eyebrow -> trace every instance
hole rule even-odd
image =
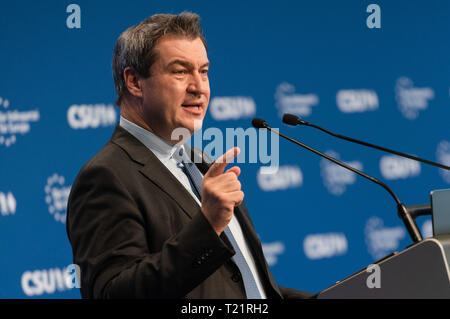
[[[195,68],[193,64],[189,62],[184,60],[177,59],[171,62],[167,65],[167,68],[171,67],[173,65],[178,64],[183,66],[189,69],[193,69]],[[210,63],[211,62],[208,62],[204,64],[199,68],[209,67]]]

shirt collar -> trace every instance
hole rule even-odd
[[[161,160],[165,160],[169,159],[173,157],[177,162],[184,161],[188,158],[185,150],[184,145],[172,145],[153,133],[120,116],[120,126],[122,127],[135,137],[157,156]]]

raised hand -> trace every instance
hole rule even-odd
[[[223,232],[231,220],[235,206],[239,206],[242,202],[244,197],[238,177],[240,174],[240,168],[237,166],[233,166],[225,172],[223,171],[229,162],[239,155],[240,150],[238,147],[234,147],[217,159],[204,176],[202,182],[202,211],[205,216],[215,231],[219,235]]]

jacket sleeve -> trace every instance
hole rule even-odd
[[[200,210],[182,230],[166,240],[159,251],[150,253],[147,244],[147,233],[152,229],[147,229],[143,213],[129,192],[111,169],[100,165],[87,165],[80,173],[72,187],[67,210],[67,232],[73,249],[74,263],[79,265],[81,270],[81,292],[83,298],[176,298],[184,296],[207,278],[228,260],[235,253],[216,234]]]

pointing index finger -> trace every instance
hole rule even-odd
[[[239,147],[234,147],[230,149],[216,160],[209,169],[206,174],[206,175],[213,176],[217,176],[223,173],[224,170],[227,165],[235,158],[239,155],[240,151]]]

